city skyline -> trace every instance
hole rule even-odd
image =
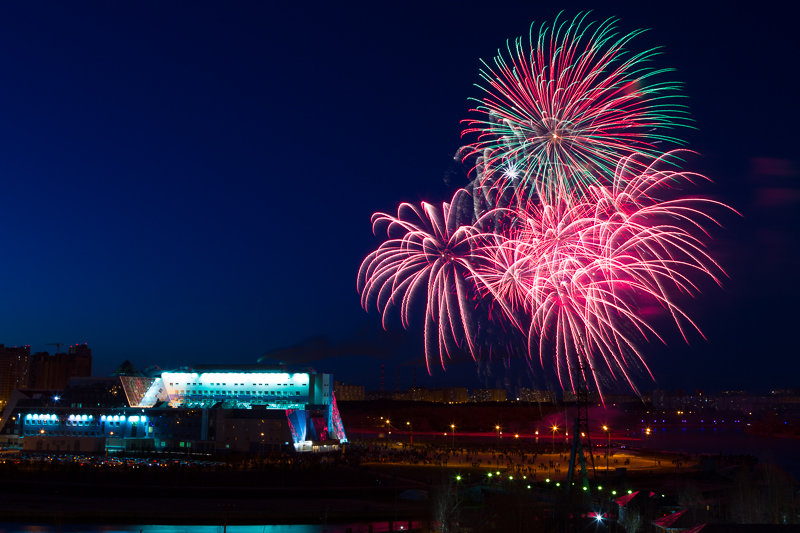
[[[558,10],[511,3],[479,11],[479,5],[363,9],[309,4],[273,10],[265,6],[137,6],[68,6],[52,3],[45,9],[6,5],[0,27],[0,65],[6,74],[4,115],[1,124],[5,208],[0,216],[6,253],[0,314],[0,344],[31,344],[33,354],[52,342],[87,343],[93,348],[95,374],[106,375],[127,358],[140,368],[153,364],[171,367],[229,360],[254,363],[260,357],[316,366],[346,382],[376,382],[383,363],[391,389],[399,367],[407,384],[414,367],[420,384],[505,380],[499,370],[477,369],[469,360],[426,378],[419,330],[382,332],[377,314],[363,315],[356,289],[357,264],[379,241],[370,234],[369,219],[373,211],[392,211],[397,201],[439,201],[467,178],[453,160],[478,74],[479,58],[489,59],[507,39],[526,33],[530,22],[552,20]],[[707,339],[667,335],[668,347],[651,342],[645,348],[657,382],[640,382],[642,389],[685,387],[690,381],[708,389],[789,387],[800,369],[794,354],[798,288],[786,278],[800,265],[798,202],[796,74],[791,67],[798,46],[787,17],[754,9],[733,13],[695,6],[690,16],[673,6],[621,5],[592,13],[597,21],[614,15],[625,32],[648,27],[642,42],[665,46],[659,62],[676,69],[672,78],[683,83],[697,131],[686,133],[698,154],[691,163],[715,182],[707,191],[741,211],[743,218],[727,217],[715,253],[730,275],[721,289],[712,287],[690,307]]]

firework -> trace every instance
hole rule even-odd
[[[633,54],[626,48],[643,30],[622,35],[615,30],[616,19],[609,19],[598,25],[587,22],[584,13],[569,21],[557,21],[551,26],[543,24],[536,35],[532,24],[527,43],[520,37],[507,45],[507,55],[499,51],[492,64],[483,62],[480,88],[486,93],[473,110],[477,117],[465,121],[464,137],[477,136],[477,140],[463,152],[463,156],[477,156],[476,179],[485,189],[485,182],[500,183],[505,187],[519,188],[520,183],[547,202],[582,196],[590,186],[610,184],[619,159],[636,153],[654,156],[664,152],[658,144],[681,142],[663,131],[688,123],[687,110],[679,102],[678,83],[658,80],[670,69],[653,69],[648,65],[659,52],[656,48]]]
[[[372,216],[374,234],[385,233],[387,239],[361,263],[357,284],[363,308],[378,307],[386,328],[391,314],[398,311],[403,327],[408,328],[418,309],[424,317],[425,352],[429,370],[437,358],[442,367],[455,349],[466,351],[475,358],[498,351],[517,352],[515,342],[548,373],[552,371],[562,388],[576,391],[590,385],[601,393],[609,381],[622,380],[636,392],[635,373],[649,371],[641,346],[653,340],[664,340],[644,309],[661,309],[686,341],[689,330],[703,334],[682,306],[710,281],[719,284],[725,273],[706,250],[710,228],[718,223],[710,213],[731,208],[713,200],[686,196],[683,191],[705,177],[675,169],[685,153],[665,148],[681,141],[664,132],[688,124],[686,109],[679,103],[676,83],[658,80],[669,70],[649,67],[657,49],[634,53],[626,48],[642,31],[618,34],[614,18],[596,25],[581,16],[541,27],[535,36],[533,25],[527,42],[519,37],[481,71],[484,93],[463,133],[478,138],[458,152],[457,157],[474,159],[474,180],[440,208],[431,204],[401,204],[395,216],[379,212]]]
[[[440,209],[433,205],[423,202],[420,206],[404,203],[399,206],[397,216],[377,212],[372,218],[374,233],[386,232],[388,239],[362,262],[358,276],[358,289],[362,294],[362,305],[366,310],[373,302],[382,314],[385,328],[387,319],[393,309],[398,308],[403,327],[407,329],[417,299],[424,299],[424,322],[426,358],[429,369],[432,358],[437,354],[442,366],[453,348],[463,348],[474,355],[475,351],[471,312],[471,302],[475,292],[470,278],[476,277],[472,263],[474,257],[476,232],[473,226],[460,224],[457,206],[469,196],[465,190],[459,190],[450,203],[443,203]]]
[[[660,335],[639,313],[642,306],[655,304],[666,311],[684,336],[687,328],[700,330],[676,302],[679,295],[694,296],[699,292],[697,278],[708,278],[718,283],[724,272],[705,250],[706,227],[717,223],[707,212],[727,206],[704,198],[669,198],[676,187],[704,178],[696,174],[659,170],[668,154],[646,165],[641,156],[622,159],[609,186],[589,187],[584,201],[560,202],[554,205],[528,203],[526,209],[517,211],[518,221],[495,238],[496,247],[481,247],[479,254],[488,254],[476,263],[482,287],[492,290],[485,297],[506,299],[503,309],[525,310],[528,317],[528,348],[545,368],[553,368],[562,387],[574,389],[586,381],[600,390],[602,377],[622,378],[636,391],[630,368],[647,366],[638,345],[651,338],[662,340]],[[509,219],[508,209],[503,209],[505,219]]]

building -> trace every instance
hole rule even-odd
[[[52,355],[46,352],[38,352],[33,355],[30,361],[30,372],[29,387],[39,389],[64,389],[71,377],[86,377],[91,376],[92,360],[91,350],[86,344],[70,346],[67,353],[56,353]]]
[[[471,400],[473,402],[503,402],[507,401],[507,391],[504,389],[476,389],[472,391]]]
[[[60,394],[39,390],[19,391],[0,424],[0,435],[8,442],[18,442],[25,450],[44,451],[97,452],[99,447],[107,451],[175,451],[205,453],[231,452],[254,453],[290,448],[300,451],[322,451],[336,448],[346,437],[332,389],[332,375],[313,372],[289,372],[283,367],[246,366],[203,366],[184,371],[163,372],[160,377],[114,376],[107,378],[73,378]]]
[[[342,383],[337,381],[338,382],[334,382],[334,392],[337,400],[341,402],[350,401],[365,401],[365,386]]]
[[[517,401],[535,403],[550,403],[555,404],[556,400],[555,395],[552,391],[531,389],[522,387],[518,392]]]
[[[0,412],[5,408],[14,390],[27,387],[29,378],[28,373],[30,354],[30,346],[16,347],[6,347],[0,343]]]
[[[601,398],[597,391],[586,391],[585,396],[583,396],[579,391],[567,390],[563,391],[562,401],[565,403],[579,403],[585,400],[586,401],[591,404],[596,404],[601,402]]]

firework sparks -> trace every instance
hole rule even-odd
[[[475,351],[470,302],[475,292],[469,278],[475,274],[472,264],[476,232],[472,226],[459,224],[458,209],[451,206],[458,204],[469,193],[460,189],[450,203],[443,203],[441,209],[424,202],[420,206],[404,203],[399,206],[397,216],[381,213],[373,214],[373,232],[386,232],[388,239],[362,262],[358,276],[358,289],[362,294],[362,305],[366,310],[373,302],[383,315],[384,327],[392,309],[398,306],[403,327],[408,327],[415,299],[424,293],[425,305],[425,349],[429,370],[432,357],[438,353],[441,366],[454,347],[463,348],[474,355]]]
[[[526,209],[516,212],[520,223],[508,225],[503,235],[495,236],[498,246],[481,248],[479,253],[488,255],[476,263],[484,287],[493,289],[486,297],[505,298],[504,308],[524,309],[529,318],[528,336],[529,352],[536,352],[543,367],[548,368],[551,361],[561,386],[575,390],[579,382],[592,382],[599,391],[602,376],[607,374],[613,379],[621,377],[636,391],[630,367],[647,366],[638,345],[650,338],[662,339],[658,333],[639,313],[641,306],[654,303],[666,310],[684,337],[687,328],[700,330],[676,302],[678,295],[698,295],[697,277],[709,278],[718,284],[724,272],[707,252],[701,236],[707,235],[706,226],[717,224],[707,211],[728,207],[712,200],[700,198],[668,199],[677,186],[704,178],[696,174],[659,170],[663,157],[645,165],[640,158],[629,157],[620,162],[611,185],[590,187],[584,201],[546,205],[528,203]]]
[[[363,308],[378,307],[386,327],[389,315],[398,309],[403,327],[411,325],[412,308],[424,307],[425,352],[429,370],[437,356],[442,368],[454,349],[464,350],[477,359],[481,353],[527,337],[527,352],[547,372],[552,370],[562,388],[575,391],[588,385],[602,393],[605,383],[619,379],[636,391],[635,369],[650,373],[640,346],[652,340],[664,341],[653,323],[644,317],[643,308],[660,308],[687,341],[687,331],[701,331],[682,306],[700,293],[700,284],[709,280],[718,284],[725,274],[706,249],[711,227],[718,225],[711,212],[732,209],[713,200],[682,195],[704,176],[676,170],[675,163],[683,159],[681,151],[662,151],[661,144],[680,142],[662,131],[686,123],[685,109],[675,101],[677,83],[654,81],[665,71],[648,67],[657,50],[629,53],[625,48],[641,31],[619,35],[613,18],[595,26],[581,16],[540,28],[537,38],[530,34],[528,48],[520,38],[481,72],[486,92],[463,134],[477,134],[477,142],[458,151],[462,159],[475,155],[475,177],[467,190],[460,190],[443,206],[400,204],[397,215],[373,214],[373,233],[386,233],[387,239],[361,263],[357,284]]]
[[[464,155],[478,155],[477,180],[507,182],[509,175],[520,179],[545,202],[581,195],[592,185],[609,183],[620,158],[636,153],[658,155],[658,143],[679,143],[678,139],[662,132],[688,122],[687,110],[679,102],[678,83],[657,80],[670,69],[652,69],[648,65],[659,52],[655,49],[633,54],[625,48],[643,29],[622,36],[615,29],[616,19],[610,19],[598,25],[587,22],[584,13],[569,21],[557,21],[551,26],[543,24],[535,36],[533,24],[526,44],[522,37],[507,45],[507,57],[499,51],[492,64],[485,62],[481,74],[484,96],[473,110],[477,116],[467,121],[463,136],[477,135],[477,141]]]

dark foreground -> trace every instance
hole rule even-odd
[[[340,522],[377,519],[416,519],[425,515],[425,503],[397,499],[398,495],[416,485],[362,468],[341,464],[282,464],[244,469],[212,467],[205,468],[180,466],[101,469],[79,465],[4,465],[0,495],[0,514],[5,522],[92,523],[231,524],[275,524]]]
[[[747,457],[705,457],[687,464],[667,455],[636,455],[627,468],[599,470],[592,474],[584,491],[579,477],[569,488],[564,468],[550,446],[539,454],[479,449],[438,449],[427,445],[410,448],[370,442],[332,455],[284,455],[226,463],[174,458],[124,458],[4,455],[0,463],[0,516],[5,523],[86,524],[340,524],[378,521],[389,524],[393,531],[407,530],[410,522],[420,531],[515,532],[613,531],[627,529],[616,501],[621,497],[641,495],[632,505],[645,528],[654,520],[682,509],[693,523],[734,522],[779,524],[800,522],[795,481]]]

